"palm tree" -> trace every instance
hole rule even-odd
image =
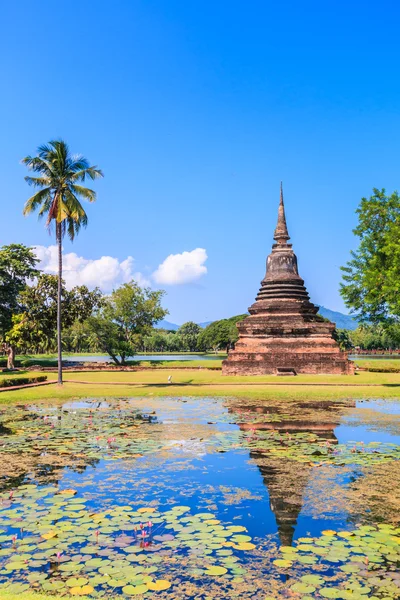
[[[39,218],[47,214],[46,225],[49,229],[55,224],[55,231],[58,248],[58,288],[57,321],[58,371],[58,384],[62,385],[61,310],[62,266],[62,240],[66,232],[72,241],[82,226],[86,227],[88,220],[86,213],[80,201],[81,198],[93,202],[96,198],[96,193],[92,190],[79,184],[87,178],[93,180],[103,176],[102,171],[96,167],[90,166],[88,160],[81,155],[77,156],[71,155],[67,144],[60,139],[39,147],[37,156],[27,156],[22,161],[29,169],[40,175],[34,177],[28,176],[24,178],[29,184],[41,189],[26,201],[22,214],[27,215],[38,209]]]

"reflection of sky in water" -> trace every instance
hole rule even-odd
[[[223,521],[231,521],[245,525],[252,536],[263,536],[277,532],[276,516],[271,508],[268,489],[257,465],[246,450],[240,449],[220,454],[206,454],[205,442],[176,439],[165,442],[170,454],[166,460],[154,460],[154,456],[145,456],[130,464],[127,460],[121,464],[101,461],[95,468],[88,468],[84,477],[89,482],[82,491],[91,495],[93,507],[99,508],[107,499],[119,504],[157,501],[161,507],[171,502],[190,506],[194,512],[211,510]],[[187,419],[200,424],[212,423],[211,427],[220,431],[236,431],[238,426],[229,421],[234,418],[220,402],[212,398],[180,400],[178,410],[171,410],[171,406],[157,406],[157,419],[165,426]],[[322,515],[320,519],[300,513],[297,520],[295,539],[309,534],[318,535],[325,528],[348,528],[346,514],[330,516]],[[343,423],[334,429],[338,442],[363,441],[400,442],[399,438],[382,431],[371,431],[365,426],[352,427],[345,424],[346,418],[342,418]],[[63,487],[77,487],[82,479],[81,475],[67,471],[64,476]],[[290,496],[291,490],[286,484],[282,474],[282,496]],[[240,498],[240,489],[249,492]],[[341,482],[347,486],[349,476]],[[353,474],[358,474],[360,468],[356,467]],[[279,507],[273,506],[276,513]]]
[[[400,414],[400,402],[393,400],[360,400],[356,402],[356,408],[360,411],[355,415],[351,413],[342,419],[342,424],[335,429],[335,433],[340,443],[352,442],[350,441],[368,443],[377,441],[385,443],[391,443],[400,444],[400,435],[396,435],[383,429],[378,420],[378,413],[389,416],[391,415],[395,417]],[[377,422],[371,421],[364,425],[362,412],[365,411],[375,411],[377,414]],[[398,424],[400,431],[400,422],[396,419],[393,424]]]
[[[287,517],[292,501],[293,507],[293,524],[296,538],[310,534],[318,536],[323,529],[351,528],[347,514],[309,516],[302,511],[302,498],[295,494],[291,501],[290,472],[286,479],[284,464],[290,462],[281,458],[281,469],[272,476],[273,484],[280,484],[281,491],[274,489],[272,499],[268,487],[268,477],[263,476],[258,466],[256,457],[251,457],[246,449],[229,450],[223,453],[206,453],[206,441],[197,438],[189,439],[182,434],[182,438],[171,439],[165,438],[166,453],[150,454],[134,460],[100,461],[93,467],[87,467],[83,473],[76,473],[67,468],[62,472],[61,488],[74,488],[89,499],[88,506],[96,510],[117,505],[144,505],[155,501],[161,510],[174,504],[189,506],[193,513],[206,511],[214,513],[221,521],[244,525],[252,536],[262,537],[277,532],[277,520]],[[157,420],[166,428],[181,421],[183,430],[186,422],[210,427],[210,431],[238,431],[238,426],[232,422],[236,416],[229,412],[223,401],[214,398],[178,399],[157,400]],[[340,444],[352,441],[369,443],[374,441],[400,443],[399,437],[378,429],[374,431],[362,423],[362,416],[358,415],[360,425],[354,427],[346,423],[348,419],[354,419],[351,411],[341,418],[341,424],[334,428],[334,434]],[[357,408],[366,408],[395,415],[400,413],[400,403],[357,402]],[[64,404],[63,408],[78,411],[82,408],[107,408],[110,403],[103,401],[74,401]],[[140,405],[140,412],[151,411],[154,407],[144,399]],[[306,477],[303,491],[304,501],[309,483]],[[138,405],[138,401],[131,398],[130,404],[134,410]],[[313,424],[309,418],[302,426],[301,431],[307,431],[307,423]],[[351,475],[347,475],[340,483],[347,486]],[[318,474],[310,467],[314,485]],[[353,475],[358,476],[360,471],[359,467],[354,467]]]
[[[391,400],[367,400],[357,401],[356,406],[357,408],[373,410],[386,414],[393,415],[400,415],[400,402]]]
[[[400,444],[400,437],[389,433],[390,432],[372,430],[368,426],[358,425],[357,427],[341,425],[335,429],[335,434],[338,439],[339,443],[356,442],[363,442],[368,443],[378,441],[384,443],[391,443]]]

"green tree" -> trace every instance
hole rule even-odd
[[[39,147],[37,156],[26,156],[22,162],[31,170],[39,176],[28,176],[24,179],[31,185],[40,189],[26,201],[23,212],[25,216],[37,210],[39,217],[47,216],[46,225],[49,229],[54,223],[56,240],[58,247],[58,284],[57,307],[57,337],[58,359],[58,383],[62,385],[62,349],[61,334],[62,324],[61,307],[62,285],[62,240],[66,232],[72,241],[82,226],[87,227],[88,218],[80,200],[84,199],[93,202],[96,198],[96,192],[80,184],[87,179],[95,180],[103,175],[100,169],[90,166],[88,160],[81,155],[77,156],[71,155],[68,145],[63,140],[56,140]]]
[[[63,339],[64,348],[69,351],[76,352],[85,352],[89,351],[96,352],[99,350],[98,341],[91,328],[87,320],[83,321],[77,319],[65,332]]]
[[[372,324],[362,323],[356,330],[349,332],[349,333],[353,346],[364,350],[391,349],[398,348],[400,344],[400,325],[398,324],[385,325],[381,324]]]
[[[161,301],[165,292],[161,290],[154,291],[149,288],[142,289],[136,282],[132,281],[114,290],[110,297],[106,299],[103,306],[97,315],[88,320],[93,332],[97,337],[100,348],[108,354],[116,364],[126,364],[126,358],[134,354],[143,344],[143,337],[150,334],[154,325],[165,317],[169,312],[161,307]]]
[[[352,340],[351,337],[351,333],[349,330],[343,329],[337,329],[335,328],[333,335],[334,338],[337,342],[341,350],[344,351],[350,350],[353,346]]]
[[[247,314],[243,314],[226,319],[216,321],[210,324],[203,330],[199,336],[198,343],[200,349],[205,351],[211,349],[215,352],[222,349],[226,349],[228,351],[236,342],[238,338],[238,332],[236,324],[248,316]]]
[[[19,301],[20,294],[27,284],[27,280],[31,279],[39,273],[36,267],[38,261],[32,249],[20,244],[11,244],[0,248],[0,337],[3,342],[6,340],[6,335],[13,326],[13,316],[17,314],[22,310]],[[7,340],[8,342],[6,348],[8,356],[7,366],[11,369],[14,369],[15,347],[11,340]]]
[[[37,352],[40,350],[50,352],[56,347],[58,297],[58,280],[57,276],[42,273],[37,278],[35,285],[27,286],[21,292],[18,299],[21,314],[19,319],[14,319],[12,328],[7,335],[7,339],[19,348]],[[62,281],[61,292],[63,307],[61,324],[63,328],[69,328],[76,322],[85,322],[94,311],[99,309],[102,303],[102,294],[97,288],[91,292],[86,286],[78,286],[68,291]]]
[[[366,322],[390,324],[399,321],[400,315],[400,198],[397,192],[393,192],[390,196],[386,195],[385,189],[379,190],[374,187],[372,196],[362,199],[357,211],[359,222],[353,233],[359,238],[359,245],[356,251],[351,252],[352,259],[342,268],[343,274],[343,282],[341,286],[341,293],[347,306],[353,312],[357,313],[361,322]]]
[[[180,326],[178,330],[176,335],[180,337],[182,341],[182,345],[184,349],[193,352],[197,350],[197,345],[198,337],[202,330],[202,328],[197,324],[191,321],[189,321]]]

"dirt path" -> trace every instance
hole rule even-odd
[[[0,392],[19,390],[34,387],[49,385],[55,384],[58,382],[54,381],[45,381],[43,382],[38,382],[22,385],[9,386],[5,387],[0,387]]]
[[[109,381],[103,382],[76,380],[63,380],[66,382],[74,384],[93,385],[133,386],[150,387],[216,387],[263,386],[317,386],[340,387],[380,387],[385,386],[400,387],[400,383],[398,384],[359,383],[340,383],[318,382],[294,382],[290,381],[270,382],[218,382],[214,383],[210,382],[189,383],[181,382],[164,383],[156,382],[115,382]]]

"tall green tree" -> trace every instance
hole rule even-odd
[[[184,349],[193,352],[197,350],[197,344],[199,335],[203,329],[199,325],[191,321],[189,321],[180,326],[178,330],[176,335],[180,337],[182,341],[182,345]]]
[[[359,245],[356,251],[351,252],[351,260],[342,268],[343,274],[343,282],[341,286],[341,293],[347,306],[352,312],[357,313],[361,322],[382,323],[388,325],[400,321],[400,196],[396,191],[388,196],[385,191],[374,188],[373,195],[368,198],[363,198],[357,210],[358,218],[358,224],[353,233],[359,238]]]
[[[92,203],[96,198],[96,192],[80,184],[87,179],[94,180],[103,176],[102,171],[96,167],[90,165],[87,159],[80,155],[72,155],[67,144],[60,139],[39,147],[37,156],[26,156],[22,162],[32,171],[39,175],[24,177],[28,184],[40,189],[26,201],[23,212],[25,216],[37,210],[40,218],[46,215],[46,227],[51,228],[54,224],[58,253],[58,282],[57,315],[58,378],[58,384],[62,384],[61,298],[62,292],[62,240],[66,232],[72,241],[82,226],[86,227],[88,222],[87,215],[81,203],[82,198]]]
[[[43,273],[38,275],[36,283],[23,289],[18,298],[20,314],[13,316],[13,326],[7,335],[7,339],[19,348],[37,352],[41,351],[50,352],[54,351],[57,332],[58,286],[58,276]],[[103,300],[102,294],[98,288],[92,291],[85,286],[76,286],[71,290],[67,290],[62,280],[61,297],[63,308],[61,325],[63,329],[72,327],[76,322],[83,323],[96,311],[101,307]]]
[[[21,292],[25,289],[28,280],[33,278],[39,273],[36,268],[37,260],[33,250],[21,244],[12,244],[0,248],[0,339],[5,343],[6,335],[13,325],[13,315],[18,314],[22,310],[19,299]],[[7,350],[8,358],[8,368],[14,368],[15,346],[8,340]]]
[[[154,291],[149,288],[142,289],[136,282],[132,281],[114,290],[111,296],[107,298],[98,314],[89,320],[93,332],[98,338],[99,347],[108,354],[116,364],[125,364],[126,358],[134,354],[143,345],[143,337],[150,334],[154,325],[167,315],[168,311],[162,308],[161,301],[165,292],[161,290]]]
[[[221,349],[226,349],[227,352],[235,344],[238,339],[238,332],[236,324],[248,316],[247,314],[244,314],[212,322],[200,333],[198,340],[198,345],[200,349],[205,351],[211,349],[216,352]]]

